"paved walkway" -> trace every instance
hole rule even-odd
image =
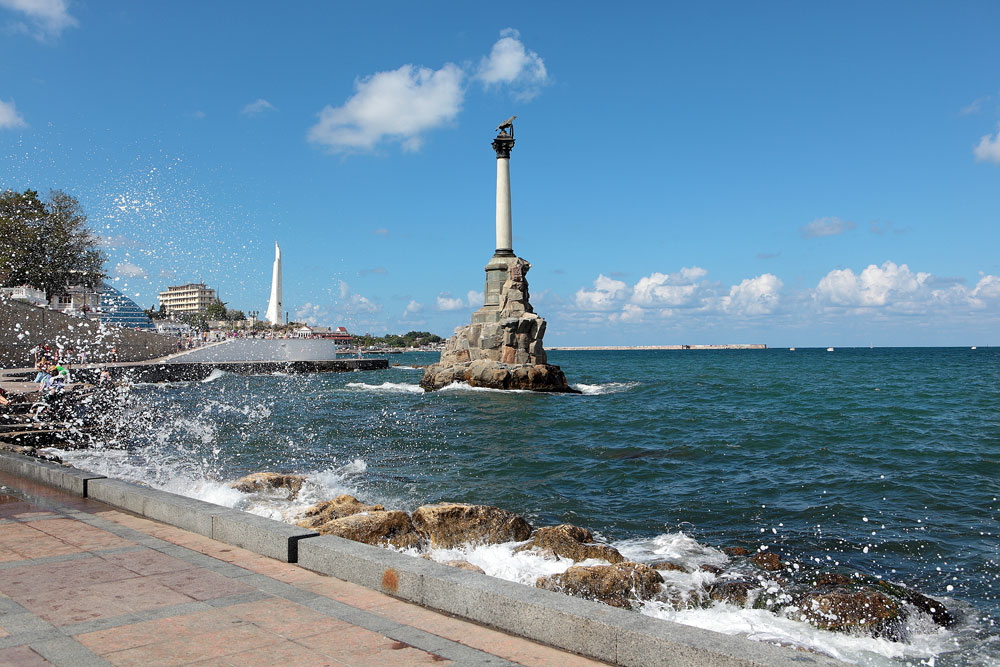
[[[34,483],[0,473],[0,665],[144,665],[380,665],[453,664],[474,665],[596,665],[603,664],[420,607],[356,585],[310,571]]]

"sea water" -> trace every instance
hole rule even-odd
[[[858,664],[1000,665],[1000,521],[1000,351],[993,349],[799,349],[795,351],[605,351],[549,353],[583,395],[549,395],[452,387],[428,395],[419,389],[420,365],[435,362],[437,354],[408,353],[391,359],[399,365],[385,371],[337,374],[242,376],[219,373],[202,382],[136,386],[118,436],[128,448],[66,452],[64,457],[83,468],[289,521],[307,505],[348,492],[367,502],[408,510],[438,500],[490,504],[523,514],[534,526],[567,522],[586,527],[634,561],[672,560],[697,571],[663,573],[675,590],[692,592],[715,577],[696,566],[727,563],[722,546],[767,547],[791,558],[835,569],[846,568],[904,584],[943,600],[961,619],[954,629],[919,628],[904,642],[827,632],[773,613],[721,604],[678,611],[657,603],[645,604],[642,613],[755,639],[805,646]],[[500,577],[529,584],[572,563],[514,551],[510,544],[434,552],[436,560],[465,559]],[[264,470],[303,473],[309,480],[297,499],[239,493],[227,483],[245,474]]]

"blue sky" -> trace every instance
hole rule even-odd
[[[146,307],[167,284],[206,280],[233,308],[265,310],[274,240],[283,246],[285,306],[296,318],[376,333],[425,329],[446,335],[477,307],[494,241],[495,158],[489,146],[497,122],[518,114],[511,166],[515,252],[534,263],[529,277],[534,308],[550,321],[547,345],[761,342],[771,345],[1000,345],[1000,6],[995,3],[664,3],[576,4],[508,3],[146,3],[76,0],[0,0],[0,188],[62,189],[78,197],[107,246],[114,283]]]

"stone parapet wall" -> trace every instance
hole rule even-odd
[[[161,357],[176,351],[176,339],[151,332],[125,328],[93,320],[78,318],[19,302],[0,298],[0,368],[29,367],[33,365],[31,350],[35,347],[46,343],[55,349],[72,349],[85,353],[87,362],[109,360],[111,350],[115,348],[117,361],[140,361]]]

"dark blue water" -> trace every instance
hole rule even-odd
[[[1000,657],[996,641],[1000,578],[1000,351],[993,349],[837,349],[836,350],[551,352],[550,357],[585,396],[458,390],[425,395],[415,390],[422,371],[407,369],[337,375],[244,377],[225,375],[212,382],[137,389],[138,413],[128,433],[136,449],[127,454],[110,454],[103,464],[110,472],[205,497],[226,494],[211,484],[263,469],[312,473],[329,492],[345,491],[406,510],[439,499],[489,504],[517,511],[536,524],[570,522],[595,530],[612,543],[682,533],[708,546],[768,546],[794,558],[850,568],[910,585],[929,594],[968,603],[965,630],[937,649],[939,664],[991,664]],[[432,363],[437,355],[406,354],[391,361],[408,365]],[[91,454],[81,454],[81,464],[100,465]]]

